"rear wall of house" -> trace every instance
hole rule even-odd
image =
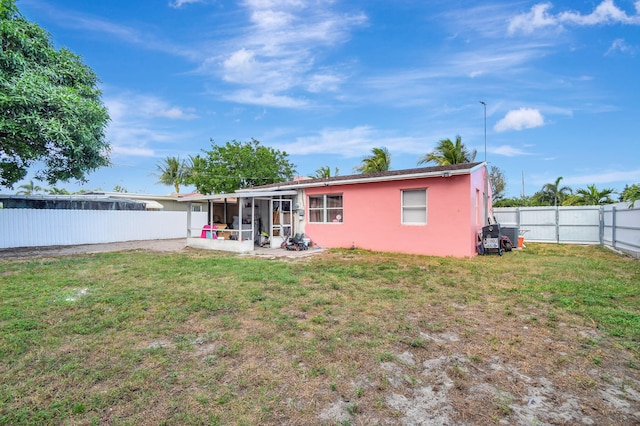
[[[477,233],[482,223],[482,196],[483,190],[482,179],[472,175],[463,175],[444,178],[435,178],[310,188],[306,189],[306,205],[308,205],[308,195],[343,194],[343,221],[338,223],[310,223],[308,209],[306,210],[305,234],[322,247],[332,248],[343,247],[353,247],[371,250],[445,256],[467,257],[475,254]],[[427,188],[427,225],[402,224],[402,190],[419,189]]]

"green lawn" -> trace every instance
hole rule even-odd
[[[568,377],[565,389],[588,392],[600,382],[586,373],[590,367],[637,377],[640,361],[640,262],[596,247],[527,244],[526,250],[469,259],[440,258],[337,250],[301,260],[267,259],[198,251],[175,255],[130,252],[20,261],[0,261],[0,424],[366,424],[372,419],[400,419],[402,414],[388,404],[388,394],[403,392],[424,380],[419,369],[405,375],[402,390],[381,366],[409,353],[421,362],[443,354],[461,353],[481,371],[496,356],[529,371],[544,371],[552,378]],[[488,422],[496,422],[513,414],[501,398],[489,407]],[[323,417],[323,409],[340,400],[347,417]],[[458,371],[459,397],[470,391],[473,378]],[[453,407],[471,423],[483,421],[456,404],[452,393]],[[457,336],[450,347],[429,336]],[[575,375],[565,374],[569,360]],[[544,348],[563,347],[558,353]]]

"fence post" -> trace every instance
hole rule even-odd
[[[186,236],[187,238],[191,238],[192,216],[192,204],[191,202],[187,202],[187,229]]]
[[[604,220],[604,207],[600,207],[599,210],[599,243],[602,247],[604,244],[604,225],[605,227]]]
[[[612,224],[611,222],[612,230],[612,246],[615,250],[616,246],[616,207],[612,205]]]
[[[556,206],[556,244],[560,244],[560,210],[558,206]]]

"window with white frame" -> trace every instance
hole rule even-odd
[[[309,223],[340,223],[344,221],[343,212],[343,198],[342,194],[325,194],[321,195],[317,195],[309,196]]]
[[[427,189],[418,189],[416,190],[402,190],[402,224],[417,225],[423,225],[427,224]]]

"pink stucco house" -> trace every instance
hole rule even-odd
[[[240,190],[235,193],[208,197],[238,197],[240,205],[239,216],[253,232],[245,237],[245,249],[250,250],[262,230],[269,234],[273,247],[278,247],[283,236],[303,233],[316,244],[325,248],[353,247],[371,250],[442,256],[470,257],[475,255],[479,234],[491,215],[491,192],[485,163],[462,164],[315,179],[305,179]]]

